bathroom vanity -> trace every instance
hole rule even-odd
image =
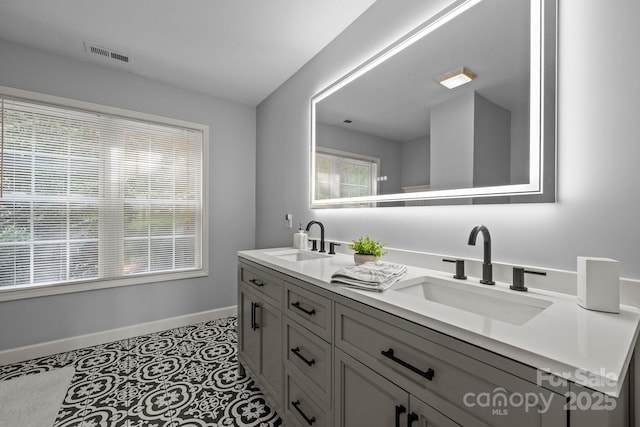
[[[353,257],[343,254],[330,256],[303,250],[284,248],[238,252],[238,355],[240,369],[253,378],[288,426],[612,426],[633,425],[630,403],[629,369],[640,321],[640,310],[622,305],[620,315],[583,310],[575,302],[575,297],[532,289],[526,295],[512,291],[503,282],[491,287],[477,284],[477,280],[457,281],[448,273],[411,266],[405,278],[384,292],[363,291],[330,284],[330,276],[339,268],[353,264]]]

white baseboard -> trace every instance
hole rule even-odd
[[[165,330],[236,315],[238,306],[230,306],[222,308],[138,324],[120,328],[46,342],[17,348],[0,351],[0,366],[78,349],[106,343]]]

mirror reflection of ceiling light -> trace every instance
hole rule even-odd
[[[449,89],[452,89],[467,83],[473,80],[476,76],[474,73],[464,67],[461,67],[443,74],[437,77],[438,82]]]

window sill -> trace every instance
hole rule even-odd
[[[80,292],[119,287],[185,279],[208,276],[208,269],[200,269],[186,271],[157,274],[152,274],[109,280],[100,280],[43,285],[15,286],[0,287],[0,302],[70,293]]]

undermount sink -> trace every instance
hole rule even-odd
[[[329,257],[329,255],[322,253],[305,250],[297,249],[287,249],[287,250],[264,252],[267,254],[287,261],[292,261],[296,262],[301,261],[305,261],[319,259]]]
[[[422,277],[404,282],[400,282],[391,290],[419,300],[424,300],[444,305],[515,325],[523,325],[550,306],[552,302],[545,299],[504,291],[483,285],[463,284],[430,277]]]

